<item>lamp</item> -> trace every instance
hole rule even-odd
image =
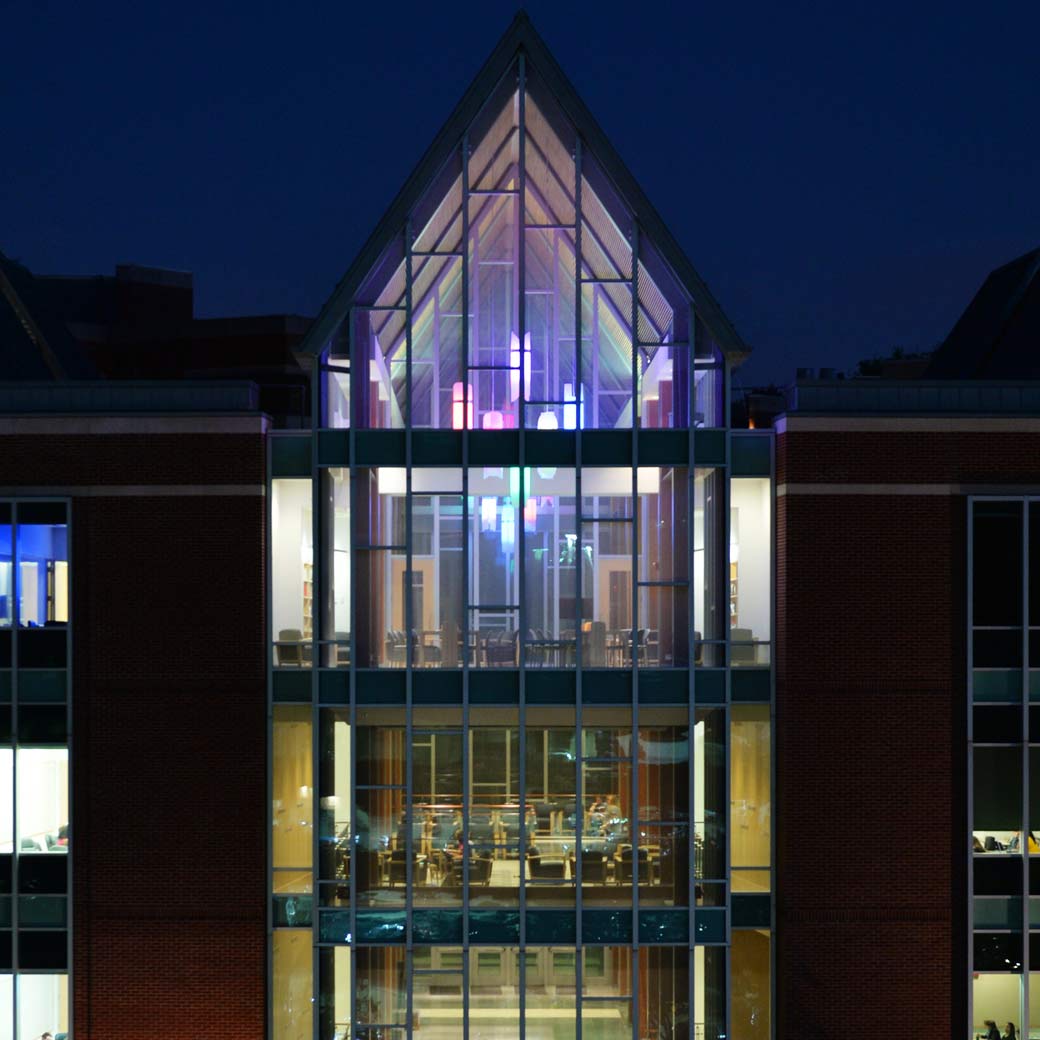
[[[504,428],[503,413],[497,410],[493,410],[485,413],[482,418],[482,428],[485,430],[500,430]]]
[[[564,429],[573,430],[577,428],[583,429],[585,417],[584,406],[584,385],[579,386],[578,401],[572,383],[564,383],[564,394],[563,421]]]
[[[469,429],[473,428],[473,389],[472,384],[464,384],[460,382],[454,382],[452,390],[452,428],[457,430],[465,428]]]
[[[493,531],[496,529],[497,517],[497,498],[493,496],[486,496],[481,498],[481,527],[483,531]]]
[[[501,542],[503,549],[511,549],[515,542],[515,510],[511,502],[505,502],[502,507],[501,538]]]
[[[554,412],[546,410],[539,414],[537,421],[537,428],[540,430],[558,430],[558,421]],[[551,480],[555,475],[557,469],[550,467],[540,467],[536,470],[540,478],[547,480]]]
[[[520,396],[520,347],[519,338],[516,333],[510,333],[510,358],[509,362],[510,374],[510,401],[516,401]],[[531,368],[531,342],[529,333],[525,333],[524,337],[523,360],[524,388],[524,399],[528,400],[530,396]]]

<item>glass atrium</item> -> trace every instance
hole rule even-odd
[[[409,1037],[768,1038],[771,1034],[771,658],[773,499],[771,434],[727,430],[726,388],[733,363],[713,300],[687,274],[672,242],[540,43],[529,41],[496,69],[485,69],[322,315],[315,371],[320,391],[314,430],[270,439],[271,1034],[276,1040]]]

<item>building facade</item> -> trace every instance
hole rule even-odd
[[[317,359],[312,430],[270,437],[271,1035],[280,1038],[771,1036],[772,431],[729,431],[726,385],[747,351],[525,18],[506,35],[327,304],[302,346]]]

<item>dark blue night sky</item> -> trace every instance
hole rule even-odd
[[[928,348],[942,339],[989,269],[1040,244],[1040,133],[1038,129],[1040,4],[872,3],[540,3],[526,5],[538,29],[746,340],[756,349],[743,381],[789,381],[796,365],[849,368],[863,355]],[[198,314],[315,313],[515,13],[508,4],[161,4],[4,4],[4,58],[0,78],[0,249],[41,273],[110,273],[118,261],[194,270]]]

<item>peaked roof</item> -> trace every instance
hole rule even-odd
[[[1040,379],[1040,247],[991,272],[932,359],[924,377],[940,379]]]
[[[697,314],[719,347],[733,363],[739,363],[751,352],[638,184],[524,12],[520,10],[374,230],[323,307],[300,349],[318,355],[343,318],[353,297],[393,236],[398,233],[425,189],[457,147],[464,134],[519,53],[524,52],[552,92],[559,107],[572,122],[586,145],[613,181],[618,192],[633,212],[637,221],[690,294]]]
[[[29,269],[0,252],[0,380],[7,382],[18,381],[46,381],[96,377],[96,371],[75,340],[62,317],[58,314],[51,296]]]

